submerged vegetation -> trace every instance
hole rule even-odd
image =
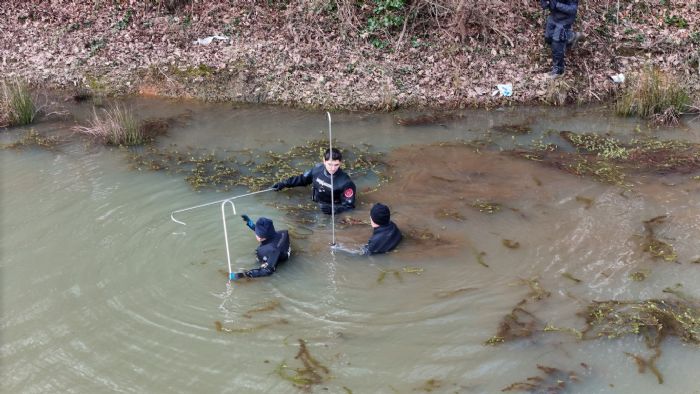
[[[17,126],[27,125],[33,122],[36,116],[39,111],[26,83],[18,80],[13,81],[2,81],[0,95],[0,127]]]
[[[677,124],[680,114],[689,109],[691,103],[691,99],[686,88],[671,75],[655,67],[647,67],[630,79],[616,104],[616,110],[618,114],[625,116],[637,115],[661,124]]]
[[[563,130],[558,135],[575,150],[571,151],[553,144],[533,144],[530,148],[513,150],[511,153],[518,157],[542,163],[579,176],[588,176],[595,180],[628,188],[632,186],[627,177],[634,175],[680,173],[689,174],[700,170],[700,144],[681,141],[665,140],[654,138],[635,139],[627,143],[613,137],[589,133],[581,134]],[[584,199],[576,199],[580,201],[587,203]]]
[[[642,247],[643,250],[648,253],[655,259],[661,259],[667,262],[676,262],[678,257],[672,245],[669,244],[658,239],[655,234],[656,228],[666,220],[667,216],[663,215],[644,221],[645,235]]]
[[[276,374],[283,379],[292,383],[295,387],[306,390],[310,390],[312,386],[327,382],[331,377],[329,368],[324,365],[311,355],[304,340],[299,339],[299,350],[294,358],[302,363],[302,367],[291,369],[284,361],[279,364],[275,370]]]
[[[501,390],[502,392],[515,391],[524,391],[532,393],[539,393],[556,394],[569,391],[569,386],[573,383],[579,383],[580,379],[574,371],[564,371],[557,368],[544,366],[538,364],[537,367],[543,376],[536,376],[528,377],[526,381],[513,383]],[[587,364],[581,363],[582,367],[587,370]]]
[[[278,180],[301,174],[319,162],[323,152],[328,146],[328,139],[310,140],[305,145],[293,146],[289,151],[280,153],[271,151],[260,153],[251,150],[214,152],[207,150],[188,150],[182,151],[176,148],[164,149],[153,147],[133,151],[130,157],[132,167],[139,170],[167,171],[176,174],[182,174],[194,190],[211,189],[219,191],[227,191],[237,186],[245,187],[254,191],[265,189]],[[343,168],[354,180],[369,175],[377,177],[379,187],[389,181],[388,164],[382,160],[380,154],[371,152],[368,145],[345,148],[341,147],[344,155]],[[290,212],[314,210],[314,204],[296,204],[281,208]]]
[[[19,149],[35,147],[50,150],[55,149],[57,145],[63,142],[57,137],[53,136],[47,137],[42,135],[34,129],[31,129],[24,134],[21,139],[12,143],[1,146],[6,149]]]

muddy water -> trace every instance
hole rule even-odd
[[[391,206],[394,219],[407,237],[398,250],[385,256],[362,257],[330,251],[331,229],[328,217],[314,214],[312,223],[301,223],[275,206],[280,203],[304,203],[307,194],[285,191],[236,200],[237,213],[271,217],[278,228],[295,228],[294,257],[272,277],[248,282],[225,283],[226,255],[218,205],[180,215],[186,227],[170,221],[171,211],[246,192],[194,192],[179,174],[131,170],[124,149],[95,147],[68,133],[74,121],[44,122],[33,127],[39,132],[62,136],[67,141],[55,150],[0,150],[2,189],[0,204],[2,306],[0,358],[1,392],[222,392],[241,393],[272,392],[393,393],[428,392],[493,393],[533,376],[548,377],[538,366],[559,368],[566,386],[562,392],[585,393],[657,392],[662,393],[700,393],[693,369],[700,360],[700,348],[672,337],[663,342],[656,365],[664,384],[648,368],[641,375],[631,354],[652,357],[642,338],[580,340],[569,331],[542,332],[495,346],[483,344],[496,333],[503,317],[519,306],[553,327],[583,329],[586,322],[577,314],[592,300],[635,300],[670,297],[662,290],[672,287],[692,299],[700,299],[700,265],[691,263],[699,258],[700,183],[691,176],[635,177],[629,189],[599,183],[500,152],[533,141],[551,139],[549,130],[609,133],[624,140],[647,135],[700,142],[700,125],[691,121],[678,128],[651,130],[633,119],[618,119],[602,108],[562,109],[512,108],[489,111],[469,111],[429,126],[399,127],[393,114],[334,114],[334,133],[340,146],[368,144],[390,164],[392,182],[373,193],[359,195],[360,206],[347,216],[366,221],[371,202],[381,201]],[[158,147],[278,151],[322,137],[326,129],[325,114],[284,109],[152,100],[131,102],[140,117],[180,117]],[[231,214],[229,230],[233,268],[253,267],[254,236]],[[668,218],[656,228],[658,238],[673,245],[679,263],[659,262],[643,251],[644,221],[664,214]],[[338,224],[336,236],[343,248],[354,249],[369,237],[369,226]],[[526,135],[503,132],[498,126],[527,123],[532,131]],[[89,115],[89,105],[68,107],[79,123]],[[1,143],[15,141],[25,130],[0,131]],[[361,191],[373,186],[374,178],[356,179]],[[632,281],[630,274],[640,271],[649,274],[645,281]],[[473,149],[476,141],[489,141],[488,147]],[[307,370],[295,383],[290,377]],[[485,202],[498,210],[489,214]]]

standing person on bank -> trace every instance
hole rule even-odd
[[[309,170],[300,175],[291,177],[283,181],[273,184],[272,188],[278,191],[282,189],[313,184],[312,189],[312,200],[318,203],[323,213],[328,214],[332,214],[331,195],[331,177],[333,177],[333,194],[335,214],[354,209],[355,203],[356,186],[348,175],[340,168],[342,163],[342,154],[338,149],[334,148],[325,150],[323,163],[318,164]]]
[[[583,35],[577,32],[573,32],[572,27],[575,21],[577,13],[578,0],[540,0],[541,6],[544,10],[551,10],[547,19],[545,29],[545,42],[551,46],[552,54],[552,70],[547,76],[551,78],[557,78],[564,74],[565,68],[565,54],[566,50],[572,48]]]
[[[260,244],[255,252],[257,261],[261,266],[258,268],[236,273],[229,273],[229,280],[235,280],[243,278],[254,278],[272,275],[276,270],[277,264],[287,261],[291,253],[291,249],[288,232],[285,230],[277,232],[274,227],[273,221],[264,217],[259,218],[255,223],[245,214],[241,216],[248,227],[255,232],[256,238]]]
[[[370,223],[373,228],[373,233],[367,244],[362,247],[362,255],[371,255],[385,253],[394,249],[402,239],[402,235],[395,223],[390,220],[390,210],[388,206],[377,202],[371,209],[370,214]]]

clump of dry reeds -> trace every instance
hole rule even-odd
[[[616,106],[616,111],[619,115],[628,116],[636,115],[660,124],[674,124],[678,122],[681,113],[690,108],[691,100],[686,88],[671,75],[666,73],[655,67],[648,67],[632,78],[617,101]]]
[[[17,126],[26,125],[33,122],[38,112],[35,102],[26,83],[19,80],[13,81],[2,81],[0,93],[0,127]]]
[[[88,126],[77,126],[73,129],[78,132],[92,137],[104,144],[130,146],[143,144],[147,140],[143,133],[139,123],[129,108],[116,104],[108,108],[102,109],[99,115],[97,109],[93,108],[93,117]]]

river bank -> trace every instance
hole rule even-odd
[[[185,4],[170,10],[160,2],[81,3],[76,1],[28,2],[6,2],[0,11],[0,73],[7,78],[23,78],[44,89],[56,89],[100,95],[147,95],[220,101],[277,104],[306,108],[389,110],[406,107],[442,109],[511,104],[598,102],[608,100],[619,88],[608,76],[620,73],[630,75],[647,65],[658,66],[689,86],[700,86],[700,11],[697,4],[677,4],[660,6],[654,2],[639,1],[616,8],[603,1],[581,1],[576,29],[585,33],[587,39],[566,57],[569,65],[565,77],[552,82],[545,77],[550,65],[549,49],[542,40],[544,15],[537,2],[502,4],[474,7],[467,5],[442,14],[402,2],[406,15],[402,26],[383,26],[382,30],[370,30],[368,15],[376,15],[378,7],[343,3],[249,2],[180,2]],[[513,84],[513,97],[493,95],[497,84]],[[226,37],[202,46],[197,40],[214,36]]]

